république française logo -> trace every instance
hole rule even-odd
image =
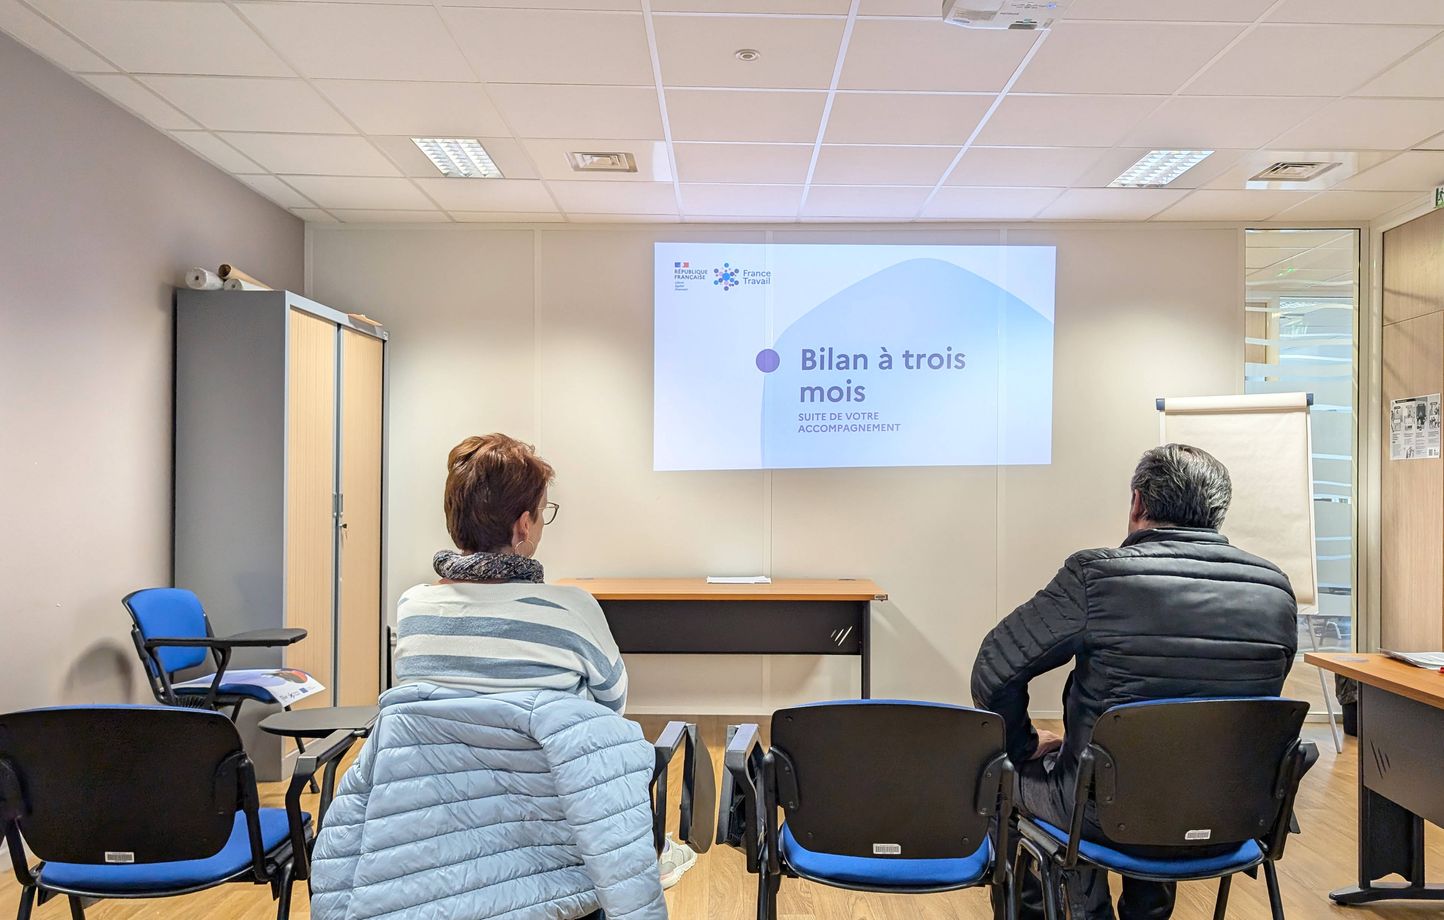
[[[712,285],[724,291],[740,286],[770,285],[772,278],[772,272],[746,269],[735,266],[725,261],[721,267],[710,269],[694,267],[687,261],[674,261],[673,273],[675,290],[688,290],[687,282],[694,281],[700,282],[710,280]]]

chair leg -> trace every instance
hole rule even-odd
[[[776,900],[782,878],[771,876],[765,864],[759,866],[758,881],[757,920],[777,920],[777,908]]]
[[[277,900],[277,920],[289,920],[292,898],[292,891],[294,879],[292,864],[288,862],[281,870],[277,888],[278,893]]]
[[[1232,876],[1224,876],[1219,879],[1219,884],[1214,913],[1214,920],[1224,920],[1227,908]]]
[[[85,915],[83,902],[78,896],[68,896],[69,908],[72,920],[85,920]]]
[[[1065,920],[1067,899],[1066,895],[1067,889],[1066,873],[1053,865],[1051,860],[1045,858],[1039,860],[1040,880],[1043,888],[1045,920]]]
[[[1284,912],[1277,874],[1276,865],[1273,860],[1268,860],[1263,863],[1264,873],[1267,885],[1272,920],[1285,920]]]
[[[30,920],[33,909],[37,891],[33,885],[28,885],[22,889],[17,917],[17,920]]]

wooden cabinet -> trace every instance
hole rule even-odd
[[[290,292],[179,291],[176,314],[175,439],[175,584],[197,591],[219,632],[287,626],[308,629],[308,639],[284,651],[266,650],[236,661],[236,666],[288,666],[308,671],[328,688],[302,705],[348,705],[374,702],[382,687],[383,506],[386,334]]]

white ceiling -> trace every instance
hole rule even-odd
[[[1075,0],[1051,32],[969,31],[941,23],[937,0],[0,0],[1,28],[263,195],[311,222],[477,221],[1116,220],[1364,221],[1419,202],[1444,180],[1444,0]],[[442,179],[414,147],[410,136],[477,136],[507,176],[501,180]],[[1215,149],[1216,154],[1166,189],[1108,189],[1108,182],[1153,147]],[[1277,159],[1338,159],[1344,164],[1304,186],[1252,188],[1248,179]],[[567,151],[629,150],[640,166],[636,175],[587,177],[569,170]],[[735,59],[742,47],[762,52],[753,64]]]

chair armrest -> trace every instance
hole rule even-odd
[[[752,775],[752,764],[762,758],[758,724],[753,723],[732,726],[733,732],[725,750],[722,785],[718,795],[718,814],[716,842],[744,850],[747,872],[758,873],[760,842],[765,829],[760,826],[763,811],[759,806],[756,784]]]
[[[285,800],[292,847],[292,853],[297,879],[308,879],[310,870],[310,852],[301,809],[301,797],[314,778],[318,770],[325,766],[329,778],[333,776],[335,767],[350,750],[358,739],[360,733],[343,728],[308,746],[305,753],[298,757]],[[329,789],[323,793],[318,811],[313,820],[314,833],[319,834],[326,809],[329,805]]]
[[[669,765],[679,751],[683,748],[687,732],[687,722],[669,721],[653,744],[655,759],[652,777],[649,786],[649,795],[652,800],[653,822],[653,841],[656,852],[660,855],[665,847],[665,838],[667,799],[667,781]]]

